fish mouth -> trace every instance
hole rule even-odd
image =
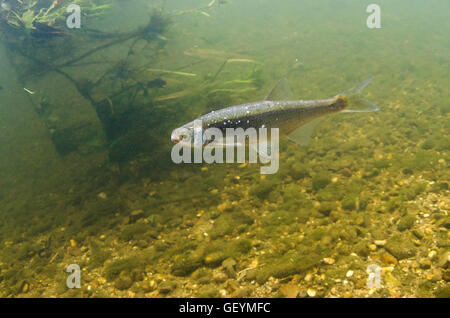
[[[177,130],[174,130],[171,135],[171,141],[176,144],[180,142],[181,141],[178,133]]]

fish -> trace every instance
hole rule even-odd
[[[205,114],[195,120],[173,130],[171,134],[172,143],[180,143],[184,146],[191,147],[204,147],[208,145],[216,147],[223,147],[246,146],[236,142],[229,144],[226,139],[214,139],[203,132],[209,128],[218,128],[224,135],[227,128],[241,128],[245,130],[249,128],[267,128],[270,132],[271,128],[279,128],[279,137],[284,136],[301,146],[307,146],[318,120],[326,115],[336,113],[373,112],[381,109],[372,102],[362,97],[362,91],[374,78],[369,78],[357,85],[341,93],[329,98],[312,100],[289,100],[292,93],[287,78],[282,78],[262,101],[252,102],[228,107]],[[195,125],[201,121],[201,130]]]

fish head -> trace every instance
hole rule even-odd
[[[171,136],[171,140],[175,143],[179,143],[184,146],[191,147],[202,147],[205,143],[204,131],[201,125],[199,125],[194,121],[173,130]]]

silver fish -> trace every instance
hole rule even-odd
[[[227,128],[246,128],[267,128],[270,132],[270,128],[278,128],[280,136],[287,135],[289,139],[301,145],[307,145],[315,125],[317,124],[317,119],[327,114],[342,112],[371,112],[380,110],[375,104],[361,97],[362,90],[371,82],[372,78],[367,79],[358,85],[342,93],[330,98],[315,100],[287,100],[292,93],[286,78],[282,78],[263,101],[253,102],[229,107],[208,113],[174,130],[171,135],[171,140],[175,143],[182,143],[187,146],[195,146],[194,141],[200,139],[203,147],[214,142],[214,146],[240,146],[225,144],[225,140],[210,140],[203,132],[209,128],[217,128],[225,133]],[[201,121],[201,130],[194,130],[194,122]]]

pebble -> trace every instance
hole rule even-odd
[[[226,201],[222,203],[217,206],[218,213],[219,212],[223,212],[230,209],[231,207],[231,205]]]
[[[312,274],[307,274],[304,278],[305,281],[308,282],[312,280]]]
[[[158,289],[159,292],[163,294],[167,294],[171,292],[176,288],[176,283],[174,282],[170,282],[166,281],[162,283],[161,283]]]
[[[317,293],[316,290],[309,288],[307,290],[307,295],[310,297],[315,297]]]
[[[450,262],[450,251],[447,251],[440,257],[437,263],[438,266],[443,268],[447,267],[449,262]]]
[[[385,245],[387,241],[385,240],[376,240],[375,239],[374,244],[378,246],[383,246]]]
[[[107,194],[104,192],[102,192],[98,194],[97,197],[101,199],[107,199]]]
[[[347,271],[346,276],[348,278],[353,276],[354,272],[352,270],[348,270],[350,271]]]
[[[132,211],[129,217],[129,223],[134,223],[141,218],[144,217],[144,211],[141,209],[137,210]]]
[[[325,264],[331,265],[335,263],[335,260],[332,258],[326,257],[328,258],[324,258],[323,260]]]
[[[423,260],[422,258],[419,262],[420,267],[424,269],[427,269],[431,267],[431,261],[429,259],[425,258]]]
[[[346,177],[350,177],[352,176],[352,172],[351,170],[347,168],[343,168],[341,171],[341,174]]]
[[[250,295],[250,291],[249,288],[245,287],[240,287],[234,291],[231,296],[231,297],[236,298],[241,298],[248,297]]]
[[[224,272],[220,271],[214,271],[213,276],[214,281],[217,283],[222,283],[226,281],[228,277]]]
[[[298,285],[296,284],[290,283],[284,285],[280,288],[280,292],[282,293],[284,297],[289,298],[296,298],[300,291],[300,289]]]
[[[29,284],[25,282],[22,287],[22,291],[23,293],[27,293],[29,290]]]
[[[398,262],[396,258],[387,252],[382,254],[381,259],[383,263],[388,265],[393,264],[391,265],[396,265]]]
[[[235,260],[231,258],[228,258],[222,262],[222,265],[224,270],[230,278],[231,278],[235,277],[236,273],[236,264],[237,264]]]
[[[449,282],[450,280],[450,270],[447,270],[443,273],[442,278],[447,282]]]

